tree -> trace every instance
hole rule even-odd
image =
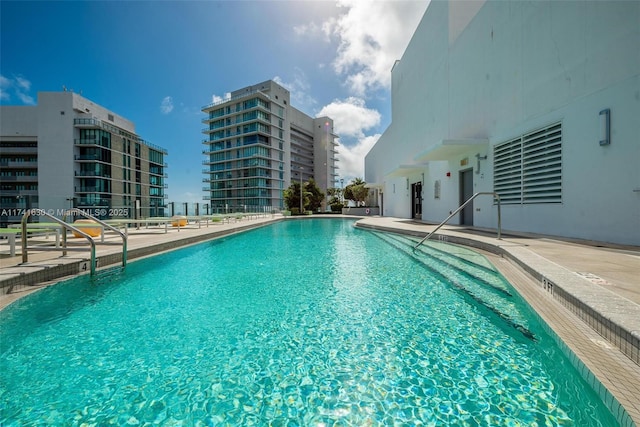
[[[341,199],[342,191],[340,188],[328,188],[327,191],[327,195],[330,196],[332,201],[335,199],[338,201],[342,200]]]
[[[343,190],[339,188],[328,188],[327,193],[330,197],[328,204],[333,212],[340,212],[344,205],[343,206],[342,200],[342,196]]]
[[[307,182],[303,183],[302,190],[302,211],[308,210],[315,211],[320,208],[324,199],[325,195],[316,184],[315,180],[311,179]],[[288,208],[290,210],[294,212],[299,210],[301,205],[300,200],[301,192],[300,190],[300,182],[293,182],[288,188],[284,190],[283,196],[285,204]]]
[[[305,205],[305,210],[316,211],[321,207],[325,197],[325,195],[317,185],[314,179],[312,177],[308,182],[304,183],[303,188],[303,194]]]
[[[299,210],[300,206],[300,182],[293,182],[288,188],[284,190],[283,196],[285,204],[289,210]]]
[[[354,178],[352,182],[345,187],[344,192],[344,196],[346,199],[354,201],[358,207],[362,202],[363,206],[369,194],[369,189],[365,187],[366,183],[363,179],[359,178]]]

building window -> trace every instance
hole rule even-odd
[[[530,132],[519,137],[494,146],[494,191],[498,193],[503,204],[521,204],[562,203],[562,127],[560,122],[547,127]]]

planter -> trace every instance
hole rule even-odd
[[[369,216],[380,215],[379,210],[380,211],[379,207],[347,207],[342,209],[342,214],[344,215],[365,216]]]

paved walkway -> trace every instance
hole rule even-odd
[[[609,391],[625,408],[630,420],[640,426],[640,356],[638,343],[640,339],[640,247],[625,247],[564,240],[536,235],[506,234],[499,241],[494,232],[455,226],[445,226],[433,237],[471,246],[483,251],[528,301],[577,357],[576,364],[587,367],[593,385],[606,402]],[[20,297],[41,287],[36,285],[52,283],[64,272],[70,276],[78,274],[80,267],[89,257],[88,247],[78,248],[81,239],[71,239],[68,246],[79,249],[62,258],[59,252],[31,252],[28,263],[23,264],[21,255],[9,257],[6,240],[0,246],[0,309]],[[129,230],[128,245],[128,260],[268,224],[282,218],[269,216],[233,222],[204,225],[191,224],[179,230],[170,228],[166,234],[162,226]],[[357,222],[359,227],[390,231],[422,237],[433,230],[434,226],[411,220],[385,217],[366,217]],[[96,245],[99,265],[117,265],[121,252],[120,236],[108,233],[104,243]],[[8,282],[18,283],[11,294],[4,294]]]

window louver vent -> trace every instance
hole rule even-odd
[[[494,146],[494,191],[499,194],[502,203],[509,204],[562,203],[562,131],[560,122],[545,128],[531,132],[509,141]]]

